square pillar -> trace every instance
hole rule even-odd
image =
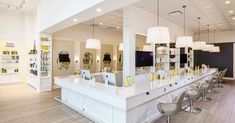
[[[130,76],[133,83],[134,85],[135,81],[135,59],[136,41],[136,37],[135,30],[132,28],[131,23],[131,13],[130,9],[126,8],[124,8],[123,11],[123,85],[126,86],[125,83],[125,81],[126,77]]]

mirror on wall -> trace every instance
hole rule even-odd
[[[89,70],[89,68],[90,70],[93,63],[93,54],[90,52],[85,52],[84,55],[83,60],[84,68]]]
[[[69,68],[70,61],[69,54],[67,51],[61,51],[60,53],[59,51],[58,58],[57,62],[59,70],[68,70]]]

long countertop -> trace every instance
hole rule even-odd
[[[204,77],[208,74],[214,73],[217,70],[215,69],[210,69],[208,70],[203,72],[199,74],[195,74],[181,75],[169,77],[168,79],[162,80],[151,81],[141,82],[136,81],[134,85],[130,87],[118,87],[97,82],[93,82],[89,80],[85,80],[80,77],[78,77],[74,75],[69,76],[55,77],[55,83],[60,86],[63,87],[70,88],[76,90],[86,89],[95,91],[108,95],[113,96],[117,98],[123,99],[127,99],[147,92],[148,91],[149,91],[167,86],[173,84],[177,82],[177,83],[183,85],[188,83],[185,83],[185,80],[189,79],[191,80],[190,82],[199,80]]]

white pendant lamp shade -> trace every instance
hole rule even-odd
[[[203,50],[206,45],[206,42],[204,41],[195,41],[197,42],[193,42],[193,48],[192,46],[193,50]]]
[[[150,43],[160,44],[163,43],[170,43],[170,38],[169,31],[167,27],[159,26],[154,27],[148,28],[147,33],[147,41],[145,42]]]
[[[152,45],[144,45],[143,47],[143,51],[152,51],[151,46]]]
[[[119,51],[123,51],[123,43],[120,43],[119,46]]]
[[[186,22],[185,24],[186,20],[185,16],[186,14],[186,10],[185,12],[186,5],[183,6],[184,12],[184,22],[183,20],[184,24],[184,35],[182,36],[177,37],[176,42],[176,46],[177,48],[186,47],[192,47],[193,43],[193,39],[192,36],[187,36],[185,35],[186,29]]]
[[[220,52],[220,47],[218,46],[214,46],[211,52]]]
[[[176,42],[176,46],[177,48],[184,47],[192,47],[193,45],[193,38],[190,36],[179,36],[178,38],[177,36]]]
[[[87,39],[86,42],[86,48],[89,49],[101,49],[101,45],[100,40],[96,39]]]
[[[214,47],[214,45],[205,45],[204,49],[202,50],[205,51],[212,51],[212,50]]]

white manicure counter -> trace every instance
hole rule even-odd
[[[165,80],[149,81],[149,75],[141,75],[136,77],[136,84],[131,87],[118,87],[97,82],[92,82],[88,80],[83,80],[79,77],[73,76],[55,77],[55,83],[61,87],[61,102],[66,105],[84,115],[92,120],[96,122],[107,123],[136,123],[149,122],[161,116],[157,109],[158,102],[166,101],[167,102],[172,100],[172,97],[178,95],[179,92],[184,91],[187,86],[195,82],[204,80],[213,75],[218,69],[210,69],[199,74],[182,75],[171,77]]]

